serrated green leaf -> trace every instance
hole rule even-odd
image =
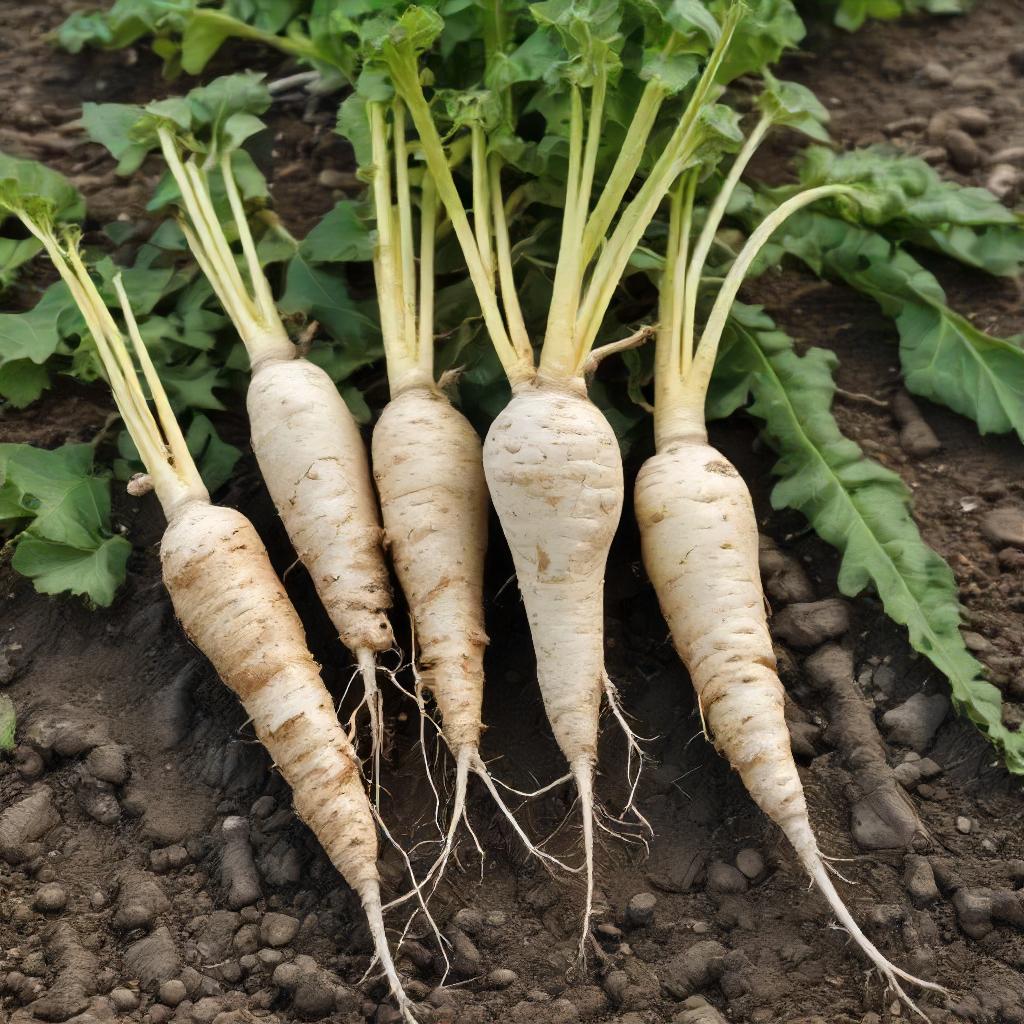
[[[900,338],[900,357],[908,389],[974,419],[982,433],[1015,431],[1024,441],[1024,349],[1016,339],[999,339],[981,331],[946,305],[944,292],[936,278],[907,253],[881,235],[825,215],[803,211],[791,219],[775,238],[784,250],[800,258],[819,274],[836,277],[873,298],[896,323]]]
[[[910,493],[897,475],[864,456],[857,444],[843,436],[830,411],[835,386],[831,375],[837,361],[834,354],[815,348],[798,357],[789,338],[760,310],[736,304],[720,359],[725,378],[745,379],[755,399],[748,412],[764,421],[766,438],[780,456],[773,470],[780,478],[772,493],[773,506],[800,510],[820,536],[841,553],[838,588],[850,597],[872,585],[890,618],[907,628],[911,645],[933,663],[949,680],[954,703],[1001,751],[1011,772],[1024,774],[1024,737],[1002,724],[1000,691],[982,677],[983,668],[969,653],[960,634],[961,613],[954,575],[943,559],[924,543],[909,511]]]
[[[144,114],[143,107],[135,105],[115,103],[100,104],[88,102],[83,104],[81,120],[87,134],[91,140],[104,146],[118,162],[116,172],[120,175],[130,175],[136,172],[144,161],[150,147],[136,139],[133,130]]]
[[[204,415],[197,413],[193,418],[186,435],[187,447],[198,467],[204,483],[211,494],[215,493],[230,477],[236,463],[241,456],[241,452],[237,447],[222,440],[209,419]]]

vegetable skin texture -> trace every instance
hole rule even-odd
[[[383,726],[380,692],[376,682],[375,656],[394,647],[393,632],[385,610],[391,606],[390,584],[382,550],[382,535],[363,438],[351,413],[327,372],[304,358],[285,359],[267,358],[254,365],[247,398],[253,448],[263,477],[297,555],[309,571],[316,590],[343,644],[357,655],[369,714],[374,756],[380,751]]]
[[[483,578],[487,541],[488,494],[482,466],[481,441],[467,420],[435,387],[417,387],[400,392],[385,408],[374,429],[372,443],[373,466],[383,514],[387,546],[413,619],[422,684],[431,690],[440,712],[445,739],[454,756],[466,745],[476,751],[480,742],[484,676],[483,657],[487,642],[483,610]]]
[[[642,556],[678,654],[690,673],[703,719],[717,749],[728,759],[759,808],[782,828],[804,866],[852,938],[904,1000],[916,1009],[896,979],[942,992],[941,987],[922,981],[893,965],[861,931],[831,881],[811,827],[804,792],[791,751],[789,734],[784,717],[784,689],[777,673],[758,565],[758,532],[748,488],[729,461],[701,438],[691,436],[659,442],[657,454],[645,462],[636,481],[635,508],[641,535]]]
[[[593,784],[602,695],[608,686],[604,662],[603,596],[605,570],[611,543],[621,515],[624,490],[620,445],[606,418],[588,398],[583,380],[553,381],[540,376],[514,386],[513,398],[491,425],[484,446],[484,467],[491,496],[513,557],[536,653],[538,681],[554,736],[569,765],[580,795],[587,877],[585,923],[590,921],[593,885]]]

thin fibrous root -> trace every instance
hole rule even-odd
[[[653,835],[653,830],[649,822],[634,805],[636,793],[643,767],[645,755],[638,738],[627,722],[618,699],[618,692],[608,673],[604,671],[603,676],[605,695],[609,706],[626,739],[627,745],[627,757],[626,774],[630,789],[628,800],[622,812],[622,816],[631,811],[642,825]],[[632,773],[632,762],[635,754],[638,762],[635,777]]]
[[[900,1000],[923,1019],[928,1020],[927,1015],[921,1010],[904,990],[897,979],[921,988],[945,994],[947,990],[938,984],[920,979],[904,971],[890,962],[865,935],[856,922],[832,883],[825,864],[817,850],[816,842],[808,825],[798,822],[785,829],[805,868],[828,902],[837,919],[856,944],[871,961],[889,986],[894,990]]]

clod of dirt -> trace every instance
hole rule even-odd
[[[480,975],[483,962],[483,957],[473,941],[460,929],[455,926],[450,926],[445,934],[451,946],[448,952],[452,976],[459,980],[465,980]],[[443,963],[439,966],[443,969]]]
[[[121,810],[112,785],[94,777],[84,766],[80,765],[75,790],[77,800],[83,811],[100,824],[111,826],[117,823],[120,819]]]
[[[994,890],[991,897],[992,901],[992,915],[994,919],[1013,926],[1019,930],[1024,930],[1024,904],[1020,893],[1010,890]]]
[[[248,819],[232,815],[224,820],[221,830],[224,842],[221,858],[221,883],[227,894],[227,904],[234,911],[255,903],[262,895],[259,878],[252,853]]]
[[[181,961],[177,948],[167,927],[161,927],[148,936],[132,944],[124,953],[124,963],[127,975],[138,980],[141,988],[147,991],[153,991],[164,982],[177,977],[181,967]]]
[[[67,893],[63,886],[58,883],[52,882],[43,885],[38,889],[33,902],[34,909],[42,913],[59,913],[67,906]]]
[[[119,987],[110,991],[109,998],[115,1009],[122,1013],[129,1013],[137,1009],[140,1001],[138,994],[129,989]]]
[[[1024,177],[1024,171],[1013,164],[1003,162],[994,164],[988,174],[985,181],[985,188],[1001,201],[1007,203],[1012,203],[1018,196]]]
[[[736,866],[748,880],[754,881],[760,878],[765,872],[765,863],[764,858],[758,850],[750,848],[745,848],[738,853],[735,859]]]
[[[119,875],[118,886],[117,908],[113,921],[114,929],[124,932],[140,929],[150,930],[158,916],[170,910],[170,903],[156,878],[147,872],[130,870]]]
[[[885,713],[881,720],[889,741],[922,753],[927,749],[949,710],[949,700],[945,695],[939,694],[927,695],[919,693],[912,696],[902,704]]]
[[[781,606],[793,603],[804,603],[812,601],[814,597],[813,588],[799,560],[788,553],[781,550],[772,537],[763,534],[759,536],[759,567],[765,589],[771,599]]]
[[[684,999],[718,980],[725,967],[726,948],[715,940],[704,940],[696,943],[684,952],[674,957],[661,966],[659,975],[662,986],[675,998]]]
[[[904,863],[904,884],[915,906],[919,908],[923,908],[938,899],[940,895],[931,864],[925,857],[911,854],[906,857]]]
[[[335,1007],[335,985],[329,975],[322,971],[316,971],[305,974],[300,980],[295,990],[292,1008],[301,1018],[308,1020],[319,1020],[331,1013]]]
[[[44,935],[44,941],[47,959],[54,970],[57,978],[46,994],[31,1004],[29,1008],[38,1018],[48,1021],[63,1021],[83,1011],[89,1004],[89,996],[93,994],[97,965],[95,956],[83,947],[74,928],[64,920],[52,926]]]
[[[627,922],[632,928],[650,928],[654,922],[654,914],[657,903],[655,895],[649,892],[643,892],[635,895],[628,902],[625,913]]]
[[[1005,506],[989,511],[982,519],[980,525],[981,531],[985,538],[998,547],[1008,545],[1018,548],[1024,548],[1024,509],[1019,506]]]
[[[52,828],[60,823],[60,818],[53,804],[53,792],[48,786],[38,785],[26,797],[0,813],[0,855],[10,864],[18,864],[27,857],[26,845],[40,840]]]
[[[900,786],[887,760],[886,750],[874,722],[872,712],[854,680],[852,654],[838,644],[827,644],[806,659],[804,667],[811,684],[825,696],[829,724],[826,735],[837,749],[844,765],[852,774],[858,796],[851,808],[851,833],[862,849],[904,849],[917,833],[925,831],[914,807]]]
[[[30,746],[20,745],[14,750],[14,761],[16,769],[21,777],[27,781],[33,781],[43,775],[45,771],[45,764],[40,754]]]
[[[673,1018],[673,1024],[727,1024],[726,1020],[717,1009],[700,996],[692,996],[684,1001],[682,1011]]]
[[[991,891],[982,887],[961,888],[956,891],[952,900],[960,928],[969,936],[976,939],[982,938],[993,929],[992,916],[992,898]]]
[[[850,629],[850,613],[848,604],[843,600],[834,598],[814,602],[794,603],[785,608],[772,618],[772,631],[787,643],[799,648],[808,649],[844,635]]]
[[[175,844],[151,851],[149,860],[151,869],[157,874],[161,874],[180,869],[191,861],[191,856],[185,847]]]
[[[508,968],[497,968],[488,973],[485,979],[485,986],[490,989],[499,990],[507,989],[517,981],[519,977],[515,971]]]
[[[300,923],[297,918],[281,913],[272,912],[264,915],[261,925],[260,932],[261,941],[266,945],[275,948],[285,946],[298,934]]]
[[[966,132],[959,128],[952,128],[945,133],[943,142],[950,160],[954,167],[963,172],[969,172],[978,166],[982,161],[982,153],[976,141]]]
[[[742,872],[732,865],[717,860],[709,865],[707,873],[707,887],[710,892],[725,894],[739,894],[747,891],[748,881]]]
[[[128,764],[124,748],[116,744],[104,744],[93,749],[89,754],[85,763],[85,767],[94,778],[114,786],[121,786],[127,781],[129,774]]]
[[[901,447],[911,456],[919,458],[928,456],[939,450],[941,445],[935,433],[923,417],[917,405],[906,391],[900,390],[891,398],[890,405],[894,417],[901,426],[899,438]]]
[[[184,983],[178,979],[171,979],[160,984],[158,991],[158,998],[165,1006],[176,1007],[187,997],[188,992]]]

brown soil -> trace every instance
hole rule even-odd
[[[181,959],[190,992],[174,1019],[287,1021],[315,1013],[271,980],[274,956],[216,943],[211,934],[276,909],[303,921],[283,956],[310,955],[341,989],[331,1021],[390,1020],[379,981],[360,982],[370,949],[356,906],[306,830],[291,817],[287,791],[252,736],[239,707],[180,633],[160,583],[156,553],[160,524],[155,502],[122,498],[115,513],[135,545],[128,582],[109,611],[39,596],[5,564],[0,573],[5,609],[0,678],[18,708],[21,735],[44,753],[41,778],[0,762],[0,811],[48,786],[61,821],[15,865],[0,864],[0,1021],[35,1021],[39,993],[71,993],[49,1019],[162,1021],[168,1016],[145,991],[136,1009],[112,989],[138,990],[137,931],[117,930],[118,881],[128,869],[150,870],[171,903],[156,915]],[[481,866],[468,841],[433,906],[439,921],[470,933],[481,958],[456,964],[470,980],[432,998],[423,1018],[455,1022],[718,1021],[718,1017],[685,1016],[684,995],[703,997],[733,1022],[849,1024],[907,1017],[828,916],[775,827],[754,808],[738,779],[703,739],[691,694],[640,566],[628,513],[612,556],[608,592],[609,668],[652,758],[639,789],[639,806],[654,828],[648,851],[608,836],[599,849],[599,921],[612,926],[581,975],[570,971],[580,904],[579,883],[538,870],[485,800],[475,793],[471,819],[487,855]],[[850,859],[841,888],[857,919],[894,962],[948,985],[952,1001],[925,1000],[932,1021],[1024,1022],[1024,916],[1015,887],[1024,883],[1024,799],[975,732],[948,715],[925,754],[940,772],[909,796],[926,831],[907,848],[863,852],[851,838],[851,808],[863,794],[838,751],[844,722],[832,721],[795,655],[780,646],[813,819],[823,850]],[[968,104],[993,117],[979,144],[988,152],[1024,141],[1021,82],[1007,62],[1024,18],[1024,3],[989,1],[965,18],[869,27],[854,37],[821,28],[789,69],[832,105],[835,135],[845,146],[877,141],[892,121]],[[844,430],[910,484],[924,535],[955,568],[970,627],[989,644],[979,653],[1009,692],[1024,689],[1024,594],[1020,569],[1003,571],[979,524],[986,509],[1021,498],[1024,459],[1015,438],[979,438],[970,423],[938,407],[921,406],[943,449],[925,460],[906,457],[888,411],[856,399],[840,399],[835,410]],[[97,222],[140,214],[152,181],[119,182],[100,149],[53,128],[71,119],[83,99],[142,100],[166,88],[148,51],[74,57],[51,50],[41,39],[76,4],[27,5],[0,1],[0,148],[45,159],[79,180]],[[486,756],[503,779],[523,790],[550,781],[562,771],[536,689],[527,631],[497,526],[491,552]],[[888,399],[896,380],[895,331],[870,302],[840,287],[807,290],[809,279],[791,270],[748,290],[802,343],[832,347],[842,359],[838,384],[848,392]],[[332,202],[315,176],[349,164],[326,115],[299,102],[275,107],[272,185],[278,210],[298,235]],[[916,693],[944,694],[944,680],[911,650],[871,596],[851,601],[852,627],[844,641],[874,719]],[[796,516],[769,511],[769,458],[750,423],[736,416],[713,437],[751,483],[763,529],[808,570],[817,599],[835,596],[836,558]],[[404,845],[434,837],[430,794],[410,706],[394,695],[385,816]],[[0,414],[0,439],[51,445],[95,436],[110,409],[104,392],[67,382],[25,412]],[[1024,331],[1017,287],[929,259],[960,308],[1003,336]],[[249,817],[264,898],[239,918],[226,919],[220,823],[234,813]],[[120,807],[113,825],[94,820],[84,757],[104,737],[127,750],[131,779],[111,790]],[[300,568],[285,577],[331,686],[340,696],[351,671]],[[579,859],[572,795],[564,788],[524,806],[519,817],[534,836],[554,835],[551,850]],[[267,539],[283,572],[293,556],[249,462],[221,500],[244,508]],[[600,797],[611,811],[624,803],[624,743],[609,721],[602,746]],[[744,892],[716,892],[714,881],[743,848],[760,851],[766,865]],[[401,961],[418,998],[433,990],[441,976],[415,945]],[[916,855],[927,855],[942,894],[912,899],[904,879]],[[687,986],[674,959],[708,940],[724,947]],[[285,66],[257,50],[234,47],[217,57],[220,70],[247,64],[280,73]],[[82,981],[71,978],[66,934],[53,923],[70,924],[82,955],[96,958]],[[992,925],[972,927],[962,911],[968,896],[1004,907]],[[654,924],[640,926],[625,913],[631,896],[655,892]],[[64,911],[37,911],[39,889],[56,881],[68,894]],[[402,892],[399,858],[385,850],[382,868],[393,892]],[[787,152],[779,143],[762,160],[763,173],[782,176]],[[949,84],[932,85],[921,71],[930,60],[946,64]],[[482,979],[497,967],[516,972],[507,989]],[[906,750],[888,745],[889,764],[906,762]],[[982,165],[960,180],[984,183]]]

